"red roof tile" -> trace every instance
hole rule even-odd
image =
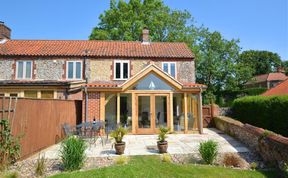
[[[94,81],[91,83],[85,85],[89,87],[102,88],[115,88],[120,87],[121,84],[123,84],[123,81]],[[188,82],[182,82],[182,86],[185,88],[205,88],[208,86],[201,84],[194,83]]]
[[[69,85],[74,83],[78,83],[80,84],[86,82],[83,80],[70,81],[62,80],[63,81],[55,80],[0,80],[0,86],[6,86],[11,85],[15,86],[20,85],[24,86],[25,85]]]
[[[182,82],[184,88],[196,88],[194,87],[199,88],[207,88],[207,86],[203,84],[199,84],[190,82]]]
[[[94,81],[88,84],[85,85],[88,87],[103,88],[115,88],[122,84],[124,82],[122,81]]]
[[[264,93],[261,95],[266,96],[281,95],[288,95],[288,79],[286,79],[286,80],[276,86],[275,87],[268,90]]]
[[[269,75],[267,79],[267,81],[284,80],[286,80],[288,77],[283,73],[269,73]]]
[[[143,44],[140,42],[116,41],[76,40],[9,40],[4,43],[0,43],[0,56],[19,56],[17,55],[26,56],[80,56],[103,57],[129,57],[152,58],[185,58],[190,59],[194,58],[194,54],[192,52],[185,43],[155,42],[148,44]]]
[[[278,81],[278,80],[282,81],[288,78],[284,73],[268,73],[270,74],[265,74],[254,76],[251,80],[246,83],[248,84],[259,83],[269,81],[276,81],[274,80]]]

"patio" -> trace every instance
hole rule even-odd
[[[248,148],[238,141],[231,137],[216,129],[208,128],[210,129],[204,129],[204,134],[168,134],[168,153],[173,154],[194,154],[198,153],[199,143],[207,140],[211,139],[219,143],[219,153],[234,152],[234,153],[238,152],[241,153],[250,152]],[[157,144],[156,143],[157,139],[157,135],[127,135],[123,138],[126,143],[125,155],[129,156],[136,155],[153,155],[158,154]],[[104,157],[108,157],[117,156],[112,145],[112,141],[109,140],[103,147],[100,139],[98,139],[96,143],[89,145],[86,151],[86,156],[89,158]],[[59,155],[60,143],[48,148],[40,152],[41,155],[45,155],[45,159],[59,159]],[[38,159],[39,153],[31,157],[33,159]]]

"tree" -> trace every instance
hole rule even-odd
[[[216,94],[225,90],[232,90],[236,89],[241,88],[244,83],[251,78],[251,69],[242,63],[237,61],[239,56],[240,47],[238,46],[239,40],[228,40],[224,39],[222,35],[218,32],[212,32],[206,31],[206,34],[202,43],[199,44],[200,48],[197,58],[197,82],[201,83],[205,83],[208,87],[207,91]]]
[[[187,41],[187,34],[190,33],[191,28],[187,26],[188,22],[193,24],[191,16],[189,12],[185,11],[172,10],[161,1],[163,0],[130,0],[128,3],[123,0],[119,0],[117,4],[115,0],[110,0],[110,8],[100,15],[100,23],[93,29],[91,34],[89,38],[91,40],[113,40],[136,41],[140,41],[141,39],[142,29],[145,27],[149,28],[150,32],[150,36],[152,41]]]
[[[276,53],[275,53],[268,51],[261,51],[253,50],[249,50],[241,53],[239,60],[240,62],[244,63],[249,66],[253,69],[253,75],[256,75],[265,74],[277,71],[277,68],[282,64],[280,56]]]
[[[93,29],[89,39],[92,40],[113,40],[136,41],[140,41],[143,27],[147,27],[150,31],[150,37],[152,41],[168,42],[185,42],[192,50],[196,57],[196,74],[197,82],[208,85],[208,92],[207,96],[213,98],[213,95],[217,94],[221,91],[226,90],[231,90],[237,88],[241,88],[243,84],[251,77],[251,68],[238,60],[240,48],[238,45],[239,40],[227,40],[218,32],[211,32],[203,26],[197,26],[190,13],[186,11],[172,10],[164,4],[162,0],[131,0],[127,2],[123,0],[116,1],[112,0],[110,2],[110,8],[100,15],[100,23]]]
[[[288,75],[288,59],[287,61],[283,61],[282,65],[284,68],[286,75]]]

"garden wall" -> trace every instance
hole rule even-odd
[[[20,135],[22,136],[20,141],[21,145],[21,158],[27,157],[40,150],[50,146],[60,141],[64,136],[63,130],[62,128],[64,123],[67,123],[71,125],[76,125],[77,121],[81,121],[81,113],[82,105],[81,101],[63,100],[51,100],[29,99],[25,99],[19,98],[16,103],[15,100],[9,100],[9,98],[4,98],[4,99],[0,97],[0,110],[5,112],[1,112],[1,118],[8,119],[12,125],[12,133],[15,135]],[[11,112],[7,112],[10,107]],[[14,112],[11,110],[15,108],[16,109]]]
[[[281,167],[284,162],[288,163],[288,138],[268,132],[261,128],[256,127],[248,124],[244,124],[236,120],[227,117],[221,116],[216,116],[214,120],[216,128],[226,133],[239,140],[245,144],[253,150],[256,150],[266,162]]]

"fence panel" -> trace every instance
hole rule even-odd
[[[28,99],[18,99],[14,118],[10,117],[10,122],[12,125],[12,133],[15,135],[21,135],[21,158],[25,158],[38,151],[59,142],[64,136],[62,127],[65,122],[71,125],[75,125],[81,121],[82,105],[82,101],[60,100],[50,100]],[[9,98],[4,98],[4,108],[8,108]],[[3,100],[1,99],[0,103],[1,109],[3,108]],[[6,117],[8,115],[6,112]]]

